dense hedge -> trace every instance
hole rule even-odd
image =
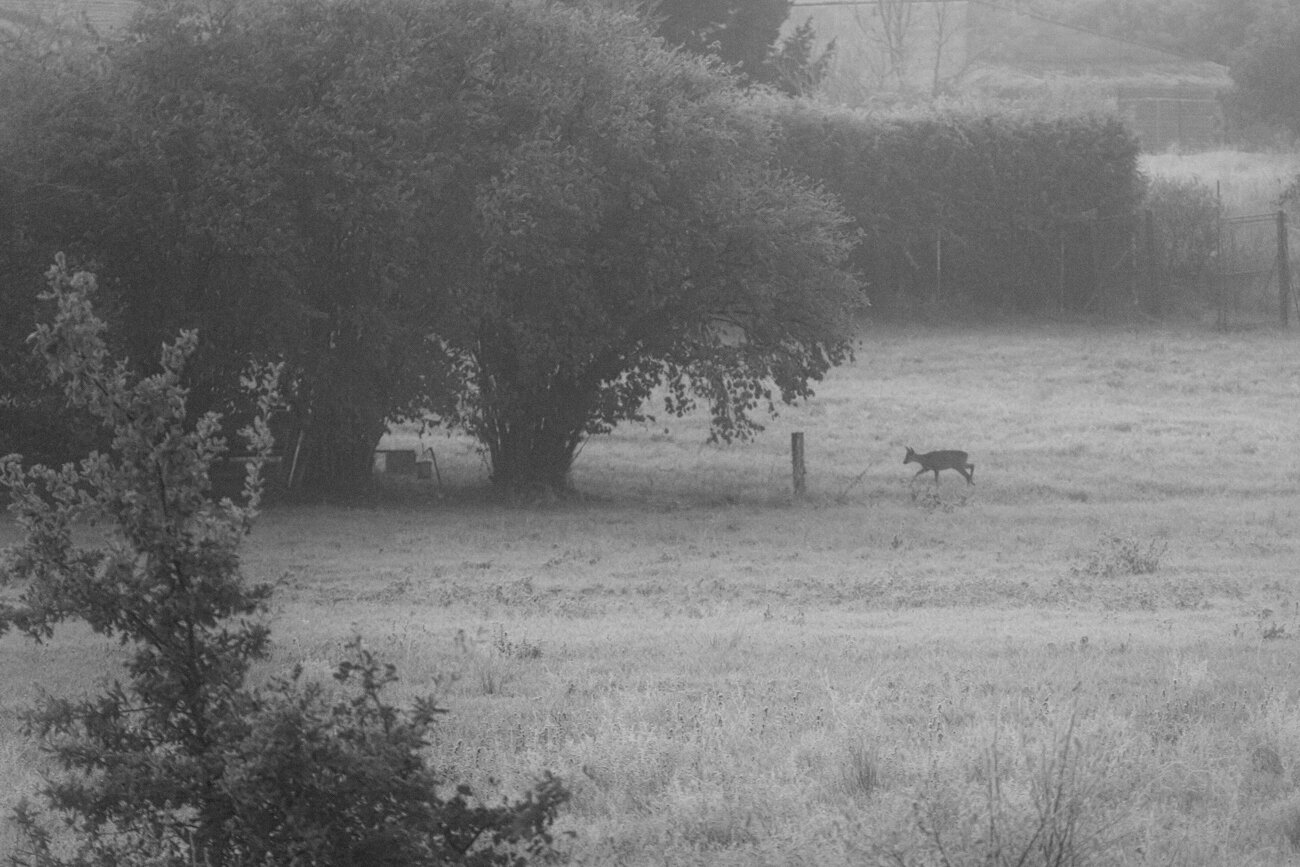
[[[1143,194],[1136,139],[1118,120],[1105,118],[1025,119],[1001,116],[880,119],[844,111],[827,111],[804,103],[782,102],[769,109],[777,123],[783,164],[816,179],[839,197],[864,234],[855,263],[868,283],[873,305],[888,310],[926,305],[1008,311],[1101,310],[1113,306],[1105,265],[1123,260],[1133,243],[1134,218]]]

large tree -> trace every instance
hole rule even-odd
[[[402,39],[403,11],[389,3],[297,2],[255,5],[155,0],[136,23],[130,40],[109,47],[97,62],[67,66],[35,78],[42,96],[21,101],[8,142],[24,173],[14,184],[29,284],[41,273],[36,263],[60,250],[100,269],[130,356],[144,359],[169,330],[195,327],[203,337],[188,383],[198,407],[231,410],[235,396],[224,386],[252,355],[287,360],[286,387],[296,420],[283,438],[296,455],[308,487],[331,492],[354,490],[369,479],[373,450],[388,421],[423,410],[437,371],[438,346],[428,338],[427,279],[413,268],[429,242],[417,217],[427,209],[428,158],[401,130],[418,106],[392,93],[398,76],[381,61],[392,42],[414,53]]]
[[[590,11],[476,0],[457,0],[453,5],[481,17],[465,43],[438,53],[462,58],[460,103],[474,130],[447,191],[465,236],[441,266],[456,277],[438,318],[440,336],[461,361],[469,386],[448,422],[465,426],[479,438],[490,456],[494,483],[505,489],[565,488],[574,456],[586,437],[641,415],[647,400],[662,385],[666,412],[683,413],[700,400],[710,408],[716,438],[744,437],[759,428],[752,411],[810,395],[810,383],[848,356],[857,286],[842,268],[851,243],[839,206],[807,183],[772,168],[772,129],[761,111],[746,101],[733,81],[689,54],[667,51],[631,19]]]
[[[43,103],[58,101],[58,83],[89,61],[88,45],[73,43],[56,52],[51,50],[52,35],[39,30],[0,30],[0,456],[21,451],[31,460],[59,463],[87,450],[94,439],[85,423],[64,407],[62,400],[48,389],[44,369],[31,356],[24,342],[36,318],[42,266],[33,252],[33,240],[24,217],[26,195],[32,191],[33,161],[26,157],[35,150],[24,138],[25,131],[19,119]]]
[[[130,41],[49,101],[32,100],[21,120],[32,176],[23,186],[23,231],[40,257],[59,249],[98,266],[140,358],[169,330],[197,327],[201,336],[194,386],[224,381],[252,355],[286,360],[285,387],[298,424],[283,437],[318,488],[353,488],[368,476],[371,454],[387,423],[431,410],[480,437],[502,488],[564,487],[575,451],[587,436],[639,415],[653,389],[666,383],[669,411],[683,412],[699,397],[713,408],[715,435],[725,439],[753,432],[755,407],[809,395],[809,383],[847,356],[853,280],[840,269],[850,244],[842,214],[827,196],[773,168],[770,126],[730,79],[702,59],[665,49],[635,17],[598,10],[496,0],[298,0],[253,4],[153,0]]]
[[[699,54],[713,54],[732,67],[740,74],[752,80],[763,81],[768,75],[766,65],[778,38],[780,30],[789,15],[792,4],[791,0],[659,0],[651,6],[651,14],[658,23],[657,33],[671,44]]]

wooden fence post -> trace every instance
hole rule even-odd
[[[1152,314],[1158,318],[1164,315],[1164,306],[1163,287],[1159,265],[1157,260],[1158,250],[1154,214],[1151,208],[1144,209],[1144,218],[1143,223],[1145,247],[1146,271],[1148,296],[1151,300]]]
[[[794,494],[802,497],[806,491],[806,474],[804,440],[804,432],[793,432],[791,436],[792,471]]]
[[[934,301],[939,302],[943,294],[943,250],[942,237],[943,231],[941,225],[936,231],[935,260],[936,273],[935,278]]]
[[[1217,297],[1216,301],[1218,308],[1216,324],[1217,330],[1226,331],[1228,326],[1227,303],[1227,280],[1223,252],[1223,227],[1224,221],[1221,194],[1221,182],[1216,182],[1216,233],[1215,268],[1218,285]]]
[[[1289,309],[1291,288],[1290,279],[1288,244],[1288,234],[1286,214],[1285,210],[1279,210],[1277,214],[1277,271],[1279,287],[1279,302],[1280,322],[1285,328],[1289,323]]]

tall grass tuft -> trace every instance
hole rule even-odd
[[[1083,564],[1071,570],[1076,577],[1112,578],[1119,576],[1145,575],[1154,573],[1159,567],[1161,559],[1168,548],[1168,543],[1152,540],[1145,543],[1131,537],[1110,535],[1103,538],[1099,545],[1090,552]]]
[[[1173,302],[1182,308],[1203,299],[1198,298],[1212,274],[1215,259],[1219,205],[1213,188],[1198,178],[1155,177],[1148,187],[1145,205],[1152,213],[1155,222],[1157,251],[1160,268],[1167,275]]]
[[[1103,776],[1100,765],[1091,765],[1076,732],[1077,710],[1060,736],[1040,750],[1037,756],[1025,755],[1022,769],[995,737],[987,750],[981,771],[983,790],[964,804],[916,802],[913,813],[920,844],[911,852],[893,854],[897,865],[941,864],[950,867],[1075,867],[1107,863],[1106,857],[1118,841],[1117,823],[1101,795]]]

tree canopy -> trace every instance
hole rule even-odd
[[[658,34],[668,42],[697,54],[713,54],[751,80],[761,81],[767,78],[766,67],[770,54],[778,39],[780,28],[790,14],[792,0],[661,0],[653,6],[651,15],[659,21]]]
[[[639,414],[658,386],[666,387],[666,410],[680,414],[700,400],[712,409],[714,436],[729,440],[758,430],[754,410],[811,394],[810,384],[848,355],[848,310],[858,294],[843,266],[851,241],[843,214],[828,196],[773,166],[771,127],[731,78],[704,60],[665,48],[635,17],[597,9],[488,0],[292,0],[253,4],[155,0],[128,41],[57,74],[44,70],[39,95],[17,100],[6,147],[23,176],[7,179],[17,203],[11,224],[33,264],[64,248],[73,261],[96,265],[133,357],[146,357],[166,333],[185,327],[201,332],[190,378],[201,410],[230,399],[219,387],[252,356],[286,361],[285,391],[296,421],[280,438],[299,450],[315,487],[352,489],[369,475],[370,455],[388,422],[432,413],[479,436],[502,488],[562,487],[581,441]]]
[[[650,18],[655,24],[656,33],[669,44],[699,55],[716,57],[733,70],[744,83],[769,85],[788,94],[795,95],[811,91],[824,76],[834,47],[817,52],[813,51],[814,35],[810,19],[783,38],[780,33],[794,6],[792,0],[658,0],[647,4]]]
[[[745,437],[758,428],[753,409],[810,395],[809,383],[846,358],[856,283],[842,268],[851,243],[842,212],[828,196],[773,167],[773,130],[762,112],[745,101],[734,82],[697,58],[665,50],[632,19],[580,11],[478,4],[491,15],[474,32],[484,43],[461,45],[475,59],[463,96],[481,125],[470,140],[490,143],[465,155],[448,197],[465,208],[457,222],[468,233],[450,270],[461,277],[438,314],[440,336],[459,360],[468,384],[449,422],[465,426],[481,439],[490,455],[496,484],[510,488],[564,488],[575,452],[586,437],[639,416],[657,387],[666,386],[665,411],[681,414],[703,400],[711,409],[715,437]]]
[[[353,490],[369,478],[373,449],[388,422],[420,411],[437,396],[438,350],[429,339],[427,246],[435,242],[420,218],[427,213],[433,168],[403,122],[419,109],[390,88],[381,56],[389,39],[400,45],[405,12],[398,4],[301,2],[255,6],[164,0],[147,6],[131,37],[99,58],[30,76],[41,96],[18,100],[12,149],[24,171],[16,190],[29,273],[39,274],[33,263],[59,250],[100,270],[130,357],[146,358],[163,335],[178,328],[196,328],[203,337],[188,378],[198,407],[230,410],[236,398],[225,385],[252,355],[289,362],[285,388],[295,416],[284,438],[297,448],[309,487],[327,491]]]

